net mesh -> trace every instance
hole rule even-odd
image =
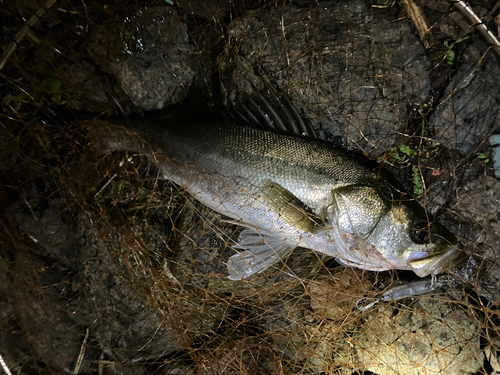
[[[500,109],[499,61],[490,45],[457,8],[445,1],[364,2],[264,1],[179,1],[173,6],[164,2],[46,2],[6,1],[0,11],[2,56],[0,157],[1,188],[0,273],[0,362],[5,373],[26,374],[485,374],[500,373],[499,298],[499,233],[500,184],[495,174],[495,156]],[[390,287],[418,279],[408,272],[374,272],[340,266],[331,258],[300,247],[267,271],[238,282],[227,279],[227,263],[242,229],[168,181],[158,179],[159,168],[145,155],[124,151],[95,155],[91,128],[101,128],[117,117],[131,117],[152,111],[155,116],[196,109],[220,110],[247,98],[251,80],[265,77],[275,87],[287,95],[323,138],[367,156],[391,171],[409,193],[457,237],[471,257],[464,266],[445,272],[446,285],[430,293],[396,301],[382,302],[363,312],[356,307],[368,304]],[[474,11],[497,36],[499,5],[487,0],[470,3]]]

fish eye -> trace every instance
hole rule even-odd
[[[430,239],[430,233],[428,229],[428,224],[426,223],[421,223],[417,225],[416,225],[413,230],[413,240],[418,243],[428,243]]]

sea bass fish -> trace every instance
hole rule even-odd
[[[372,271],[399,270],[410,270],[421,277],[438,273],[453,264],[457,257],[457,248],[451,235],[437,223],[431,225],[423,208],[414,201],[403,199],[401,193],[376,168],[370,167],[364,158],[321,140],[269,131],[235,123],[226,119],[211,119],[201,114],[176,114],[159,120],[133,122],[134,130],[110,124],[101,127],[97,137],[100,151],[128,150],[147,155],[160,169],[161,177],[175,182],[203,204],[244,226],[235,249],[241,252],[232,256],[227,263],[229,279],[240,280],[265,270],[299,246],[334,257],[342,264]]]

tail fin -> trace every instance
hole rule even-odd
[[[179,170],[179,165],[175,160],[164,154],[162,150],[146,141],[141,132],[137,132],[127,127],[104,121],[96,120],[92,120],[81,124],[86,128],[89,139],[88,145],[90,152],[97,156],[107,154],[105,153],[116,151],[127,151],[132,152],[146,156],[158,169],[160,173],[157,178],[172,180],[174,182],[179,183],[177,179],[173,178],[175,171]],[[150,134],[145,135],[150,137]]]
[[[153,157],[154,153],[151,147],[138,133],[126,128],[109,122],[97,120],[89,121],[84,124],[88,132],[90,140],[89,145],[94,152],[99,155],[114,151],[129,151],[134,152],[148,156]]]

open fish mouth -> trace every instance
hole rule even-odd
[[[452,245],[449,249],[436,254],[433,254],[427,257],[413,260],[409,262],[409,268],[417,275],[421,277],[425,277],[429,275],[436,275],[441,273],[445,270],[447,270],[462,263],[468,256],[461,248],[459,245]]]

